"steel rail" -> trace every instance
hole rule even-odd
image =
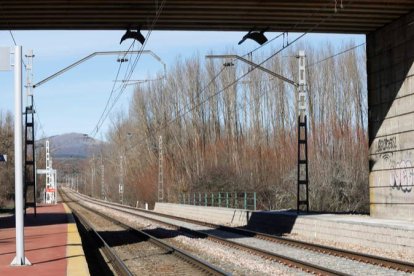
[[[121,259],[112,249],[105,241],[101,235],[95,230],[85,218],[72,208],[70,208],[74,216],[85,228],[93,237],[98,243],[103,252],[109,261],[113,268],[119,275],[126,276],[133,276],[134,274],[129,270],[125,264]],[[70,206],[70,204],[67,205]]]
[[[86,206],[76,200],[75,202],[83,208],[97,215],[102,217],[107,220],[123,228],[133,234],[144,238],[148,241],[165,250],[186,262],[187,263],[198,268],[202,271],[209,275],[231,275],[221,269],[187,252],[158,239],[151,235],[141,230],[136,229],[129,226],[116,219],[96,210]],[[70,197],[67,193],[66,196]]]
[[[95,202],[101,202],[111,205],[140,212],[146,213],[172,219],[209,227],[243,235],[257,238],[302,248],[326,254],[343,257],[349,259],[380,266],[386,267],[397,270],[412,273],[414,273],[414,263],[413,263],[366,254],[338,248],[301,241],[279,236],[271,235],[264,233],[258,232],[237,227],[232,227],[198,221],[190,219],[159,213],[153,211],[140,209],[115,203],[102,201],[78,194]]]

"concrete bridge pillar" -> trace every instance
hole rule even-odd
[[[414,220],[414,12],[405,16],[378,30],[367,35],[367,62],[369,122],[370,169],[369,182],[371,216],[376,217],[409,220]]]

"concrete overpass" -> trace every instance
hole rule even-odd
[[[376,30],[404,15],[414,8],[414,2],[409,0],[396,0],[392,1],[378,0],[299,0],[295,1],[287,0],[225,0],[221,1],[209,0],[166,0],[160,16],[155,27],[156,30],[209,30],[232,31],[245,31],[255,26],[259,28],[269,27],[269,31],[280,31],[301,32],[311,30],[317,32],[354,33],[368,33]],[[0,0],[0,28],[5,29],[85,29],[101,30],[118,29],[125,29],[129,26],[142,26],[143,30],[147,28],[162,4],[162,0],[41,0],[37,1],[29,0],[20,0],[14,1]]]
[[[25,30],[46,30],[60,29],[83,30],[113,30],[134,27],[149,28],[158,11],[160,15],[154,29],[159,30],[247,31],[253,27],[260,28],[267,28],[271,31],[348,33],[359,33],[367,35],[367,58],[370,156],[370,174],[369,178],[371,209],[372,216],[414,220],[414,33],[414,1],[410,0],[342,0],[281,0],[277,1],[229,0],[220,1],[206,0],[172,0],[164,2],[160,0],[65,0],[29,0],[9,1],[1,0],[0,5],[0,29]]]

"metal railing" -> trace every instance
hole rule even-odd
[[[255,212],[257,205],[257,199],[256,192],[218,192],[214,193],[183,193],[179,194],[179,203],[184,204],[200,206],[220,207],[229,208],[241,209],[254,210]]]

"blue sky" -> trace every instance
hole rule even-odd
[[[34,93],[37,110],[45,135],[49,136],[71,132],[76,132],[89,134],[95,126],[104,108],[112,87],[119,65],[116,61],[116,56],[100,56],[92,59],[35,89]],[[127,40],[120,46],[119,41],[124,32],[120,31],[15,31],[14,34],[17,44],[22,45],[24,54],[29,49],[33,49],[35,56],[33,70],[35,83],[45,78],[72,63],[96,51],[127,50],[131,43]],[[154,52],[167,64],[167,70],[178,57],[189,57],[198,53],[202,55],[212,52],[216,54],[223,53],[230,49],[234,49],[240,53],[244,53],[257,47],[253,41],[247,41],[240,46],[236,45],[245,33],[233,32],[179,32],[153,31],[145,48]],[[11,72],[0,72],[0,112],[13,111],[13,76]],[[357,35],[307,34],[301,41],[318,45],[328,41],[338,45],[352,40],[356,43],[365,42],[365,36]],[[162,65],[149,56],[143,55],[136,67],[131,79],[147,79],[152,77],[162,70]],[[133,91],[133,86],[129,86],[113,109],[112,114],[128,110],[128,103]],[[0,31],[0,46],[13,46],[13,42],[8,31]],[[110,115],[95,138],[103,138],[110,122]],[[276,40],[262,50],[267,54],[272,47],[276,49],[282,45],[281,40]],[[266,36],[270,39],[278,34],[269,32]],[[290,40],[299,34],[289,34]],[[38,130],[38,137],[43,134]],[[120,76],[125,75],[121,72]]]

